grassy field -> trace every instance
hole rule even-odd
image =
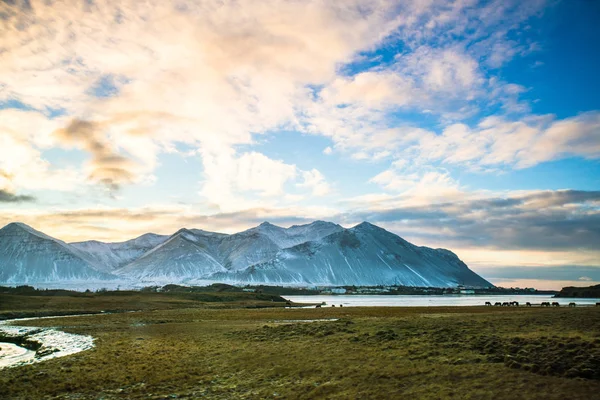
[[[2,370],[0,374],[0,399],[66,398],[71,399],[185,398],[248,399],[273,398],[298,399],[330,398],[509,399],[593,399],[600,393],[600,308],[548,309],[466,307],[416,308],[341,308],[302,309],[177,308],[170,304],[163,309],[141,312],[38,320],[29,325],[54,326],[68,332],[91,335],[96,338],[96,348],[75,355],[26,366]],[[295,321],[320,318],[326,321],[308,323]]]
[[[39,291],[33,295],[0,293],[0,320],[16,318],[110,312],[144,311],[195,308],[250,308],[273,307],[286,307],[286,300],[277,295],[240,292],[167,292],[113,291],[101,293],[87,293],[64,291]]]

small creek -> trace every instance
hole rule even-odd
[[[18,345],[17,344],[0,341],[0,369],[39,362],[54,358],[66,356],[90,349],[94,347],[94,338],[90,336],[67,333],[53,328],[24,326],[18,326],[13,324],[26,320],[28,321],[55,317],[38,317],[36,318],[26,318],[0,321],[0,335],[12,341],[19,343],[25,342],[35,345],[36,350],[32,350]],[[82,315],[73,315],[65,317],[74,317]],[[59,316],[62,318],[66,316]]]
[[[36,352],[17,345],[12,343],[0,342],[0,369],[6,367],[17,365],[21,365],[29,363],[35,358]]]

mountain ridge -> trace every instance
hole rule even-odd
[[[0,230],[0,283],[16,282],[24,276],[29,283],[35,277],[43,282],[53,279],[71,280],[81,275],[82,279],[111,279],[139,282],[193,283],[203,281],[217,281],[237,284],[252,283],[290,285],[319,285],[326,286],[355,285],[359,286],[390,285],[441,287],[471,286],[476,287],[489,287],[493,286],[474,272],[450,250],[416,246],[397,235],[366,221],[349,228],[330,222],[317,220],[311,223],[284,228],[265,221],[258,226],[233,234],[227,234],[195,229],[182,228],[171,235],[144,234],[126,241],[109,243],[92,240],[68,243],[53,238],[22,223],[11,223]],[[57,257],[68,258],[72,264],[61,266],[68,272],[56,274],[50,273],[44,259],[51,260]],[[38,259],[22,256],[31,250],[26,246],[39,240],[45,241]],[[8,233],[19,229],[27,240],[21,243]],[[19,250],[17,259],[8,250]],[[29,269],[38,271],[33,275],[23,272]]]

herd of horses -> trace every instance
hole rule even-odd
[[[511,301],[513,302],[494,302],[493,306],[500,306],[511,307],[511,306],[515,307],[519,307],[519,302],[515,301]],[[560,307],[560,306],[559,302],[541,302],[540,306],[543,307]],[[570,302],[567,307],[575,307],[578,305],[574,302]],[[486,300],[485,305],[486,306],[492,306],[491,302],[487,301]],[[525,305],[526,307],[530,307],[533,305],[529,302],[526,302]],[[596,303],[596,306],[600,306],[600,303]]]

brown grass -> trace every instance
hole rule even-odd
[[[147,310],[162,310],[192,308],[244,308],[267,307],[285,307],[286,303],[284,299],[276,295],[239,292],[233,293],[228,292],[190,293],[148,293],[136,291],[114,291],[105,293],[82,293],[74,292],[68,295],[38,295],[8,294],[0,293],[0,320],[5,319],[39,316],[49,316],[109,312],[121,312]]]
[[[0,373],[0,399],[75,398],[81,399],[172,398],[258,399],[267,398],[305,399],[325,398],[504,399],[593,399],[600,391],[597,364],[600,359],[600,308],[546,309],[463,307],[409,308],[347,308],[313,309],[173,309],[34,321],[32,325],[57,326],[66,331],[97,337],[95,349],[75,355],[28,366],[5,370]],[[340,321],[285,324],[284,320],[331,319]]]

